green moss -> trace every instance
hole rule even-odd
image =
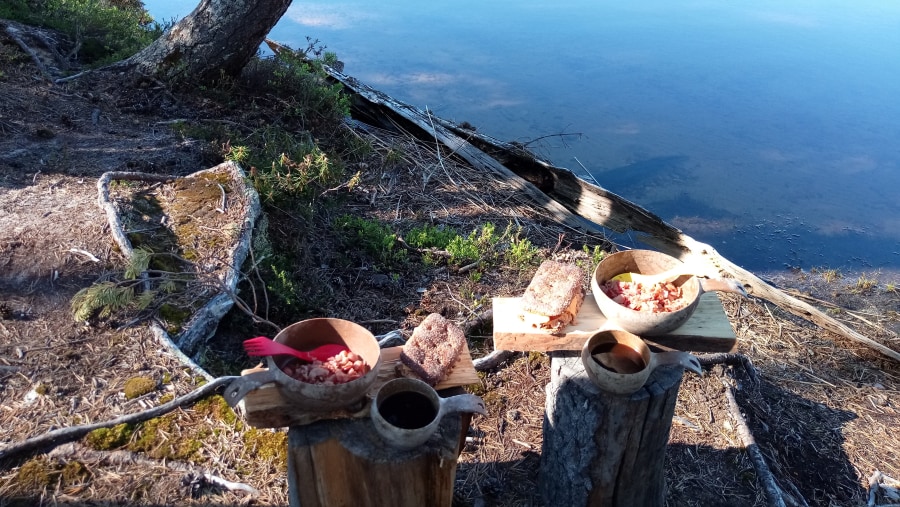
[[[160,306],[159,311],[159,317],[165,321],[171,326],[180,328],[183,323],[192,315],[192,310],[166,303]]]
[[[478,396],[484,396],[487,392],[485,381],[487,374],[480,371],[476,373],[481,381],[478,383],[465,386],[465,390],[471,394]]]
[[[72,461],[67,463],[62,469],[61,474],[61,481],[63,485],[70,485],[83,483],[90,479],[91,475],[90,471],[80,462],[76,461]]]
[[[157,382],[151,378],[142,376],[132,378],[125,382],[124,389],[124,393],[127,400],[130,400],[147,394],[155,390],[157,386]]]
[[[21,466],[16,476],[16,482],[22,490],[40,490],[52,486],[56,481],[58,473],[49,463],[40,458],[36,458],[27,462]]]
[[[204,428],[193,431],[186,430],[178,422],[174,413],[142,423],[135,433],[135,439],[127,446],[128,450],[145,453],[150,457],[156,459],[167,459],[185,461],[201,462],[205,460],[199,452],[203,447],[203,439],[211,434],[211,430]],[[179,435],[191,435],[187,438],[180,438]]]
[[[121,448],[127,444],[133,435],[134,430],[133,426],[126,424],[122,424],[109,428],[103,428],[92,431],[86,436],[85,441],[86,445],[96,450],[109,450]]]
[[[506,396],[501,394],[496,391],[490,391],[481,396],[489,413],[496,412],[502,408],[506,403],[507,399]]]
[[[229,425],[235,425],[238,419],[234,411],[228,405],[224,398],[220,395],[216,395],[202,400],[196,403],[192,409],[196,412],[205,415],[212,419],[221,421]]]
[[[548,356],[541,352],[533,351],[529,351],[527,359],[529,368],[532,370],[540,368],[546,364],[548,360]]]
[[[264,430],[251,428],[243,434],[243,440],[246,450],[253,455],[255,459],[259,459],[269,461],[275,466],[281,469],[286,469],[287,463],[287,448],[288,444],[287,433],[268,430]]]

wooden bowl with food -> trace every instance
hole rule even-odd
[[[641,336],[653,336],[669,333],[684,324],[696,310],[701,294],[710,291],[723,291],[747,295],[741,284],[733,279],[700,278],[675,257],[651,250],[626,250],[606,256],[598,265],[591,279],[592,291],[597,304],[609,323],[631,333]],[[654,275],[662,273],[671,274],[660,279],[652,276],[647,282],[639,281],[642,275]]]
[[[264,384],[275,383],[284,399],[297,403],[298,410],[310,412],[323,412],[359,409],[376,380],[382,359],[378,341],[371,332],[362,326],[353,322],[334,318],[314,318],[292,324],[277,334],[274,341],[301,351],[309,351],[326,344],[337,344],[346,346],[348,350],[325,360],[304,361],[293,356],[282,354],[266,357],[268,369],[241,376],[226,389],[224,397],[231,406],[235,406],[246,394]]]

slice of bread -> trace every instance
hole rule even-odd
[[[574,322],[584,298],[584,270],[574,264],[548,260],[543,262],[534,275],[522,298],[521,304],[522,311],[521,318],[535,328],[552,333],[557,332]]]
[[[403,347],[400,357],[403,364],[407,366],[412,372],[428,384],[433,386],[437,384],[447,376],[461,354],[465,340],[465,336],[463,332],[456,324],[437,313],[432,313],[414,329],[412,335]]]

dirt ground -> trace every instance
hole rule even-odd
[[[184,175],[216,165],[206,145],[174,134],[166,122],[187,117],[240,122],[240,111],[228,113],[188,96],[178,97],[152,84],[132,89],[127,82],[88,77],[63,84],[50,84],[20,47],[0,35],[0,398],[0,447],[60,428],[104,420],[145,409],[194,389],[198,378],[143,326],[87,325],[74,323],[69,300],[77,292],[123,264],[97,200],[97,180],[104,171],[138,171]],[[734,416],[729,414],[728,385],[787,505],[851,506],[868,504],[869,478],[877,472],[900,479],[900,446],[896,433],[900,416],[900,365],[860,345],[825,332],[761,300],[721,297],[739,343],[737,352],[750,360],[758,377],[754,382],[743,365],[711,365],[702,376],[684,375],[666,456],[667,506],[758,506],[768,502]],[[159,430],[169,442],[195,435],[201,446],[182,460],[159,457],[158,447],[144,452],[93,451],[78,442],[24,458],[0,463],[0,505],[287,505],[287,489],[283,454],[266,452],[260,433],[283,436],[284,430],[257,431],[196,408],[176,410],[172,426]],[[409,139],[391,139],[419,155],[417,161],[391,166],[367,163],[350,212],[370,218],[443,223],[465,230],[485,222],[516,222],[546,255],[579,255],[582,245],[604,245],[604,239],[562,229],[547,218],[542,210],[518,198],[503,183],[450,159],[440,171],[431,146],[418,146]],[[545,389],[550,365],[546,354],[520,354],[485,375],[477,392],[486,393],[490,415],[473,419],[472,438],[459,458],[456,505],[544,505],[537,488]],[[322,306],[321,314],[359,321],[379,335],[398,328],[407,335],[424,313],[438,311],[465,326],[487,309],[469,307],[462,293],[491,297],[520,295],[531,273],[493,269],[476,282],[463,274],[417,267],[392,279],[359,265],[345,270],[332,264],[324,275],[336,297]],[[900,302],[895,280],[881,279],[866,287],[850,276],[827,281],[822,272],[786,273],[778,285],[795,290],[864,334],[900,350],[897,334]],[[250,326],[241,315],[229,314],[205,352],[205,364],[214,375],[235,374],[252,363],[239,355],[239,344]],[[137,375],[166,380],[153,393],[128,401],[123,394],[125,381]],[[475,358],[490,351],[490,328],[466,328]],[[259,490],[252,496],[198,480],[203,472]],[[272,216],[270,226],[290,226],[287,218]],[[879,495],[868,505],[896,503]],[[328,251],[314,253],[315,261],[326,262]]]

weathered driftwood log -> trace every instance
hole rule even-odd
[[[226,191],[222,190],[222,207],[242,205],[239,234],[231,248],[224,275],[220,277],[221,290],[200,307],[184,326],[184,330],[173,339],[168,337],[168,333],[158,322],[151,323],[155,334],[162,337],[161,342],[168,347],[173,342],[186,357],[195,354],[200,346],[214,334],[220,321],[234,304],[233,296],[241,275],[240,268],[249,254],[253,228],[261,211],[258,194],[249,183],[241,167],[233,161],[228,161],[211,168],[194,173],[184,178],[199,177],[208,173],[228,173],[235,184],[230,197],[234,203],[226,201]],[[131,259],[134,255],[134,250],[117,209],[110,196],[110,184],[116,180],[155,182],[163,183],[175,180],[174,176],[135,172],[106,172],[99,178],[97,184],[99,205],[106,213],[113,237],[125,257]],[[189,366],[196,368],[192,361]]]
[[[396,507],[451,506],[458,457],[468,424],[469,415],[445,417],[435,433],[425,445],[409,451],[398,450],[384,444],[369,418],[320,421],[309,425],[291,427],[289,431],[288,454],[289,501],[292,507],[326,507],[340,505],[363,507],[390,506]]]
[[[546,388],[547,393],[540,472],[540,490],[546,505],[587,506],[663,506],[665,501],[665,453],[683,372],[682,368],[669,366],[656,368],[643,388],[630,396],[622,396],[605,393],[589,380],[577,353],[559,352],[552,353],[550,382]]]
[[[602,227],[621,233],[632,231],[638,241],[683,260],[692,262],[704,268],[698,275],[731,277],[740,281],[751,295],[762,298],[829,331],[872,348],[900,362],[900,353],[856,331],[809,304],[786,294],[744,269],[730,262],[709,245],[696,241],[648,210],[603,188],[581,179],[567,169],[556,167],[532,154],[519,145],[502,142],[468,129],[461,128],[393,98],[335,70],[326,67],[331,77],[354,93],[354,113],[387,127],[392,122],[414,133],[435,138],[476,168],[492,172],[505,181],[514,183],[521,192],[545,207],[562,224],[590,231],[602,231]]]

